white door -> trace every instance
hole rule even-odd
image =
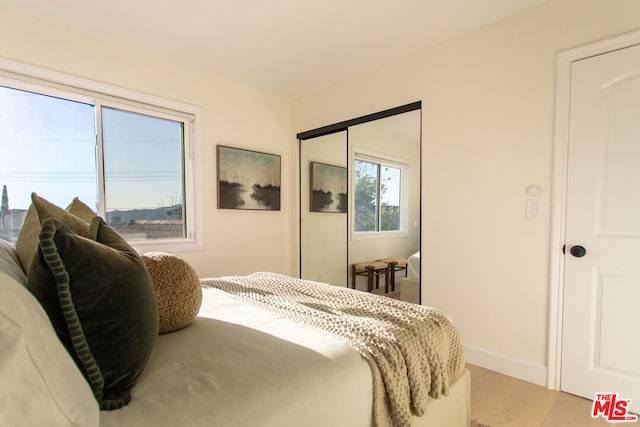
[[[571,85],[567,203],[561,382],[561,390],[592,399],[597,392],[618,393],[619,398],[632,400],[630,408],[635,413],[640,412],[640,45],[573,62],[571,74]],[[586,253],[581,257],[579,245]]]

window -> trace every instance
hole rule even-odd
[[[95,93],[82,89],[26,79],[18,80],[0,75],[0,185],[2,189],[2,207],[0,213],[0,237],[15,241],[30,203],[30,192],[35,192],[58,206],[66,207],[75,196],[91,207],[131,243],[149,250],[153,247],[167,249],[193,248],[196,240],[194,139],[196,113],[171,109],[130,99]]]
[[[376,233],[399,232],[404,231],[406,205],[405,188],[405,182],[407,171],[407,166],[396,161],[368,156],[360,153],[355,153],[354,158],[353,207],[353,229],[355,233]]]

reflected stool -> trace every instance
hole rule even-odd
[[[395,273],[398,271],[405,271],[405,277],[407,277],[408,260],[404,258],[382,258],[375,261],[387,264],[389,272],[389,280],[392,293],[395,290]]]
[[[351,287],[356,290],[356,280],[357,276],[363,276],[367,277],[367,291],[372,293],[373,287],[373,281],[375,276],[376,288],[379,288],[380,276],[384,274],[385,280],[385,293],[388,293],[389,285],[389,271],[388,264],[384,262],[371,261],[369,262],[352,263],[352,276]]]

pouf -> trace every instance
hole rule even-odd
[[[194,269],[184,260],[172,254],[161,252],[149,252],[141,255],[150,275],[158,306],[159,322],[159,334],[172,332],[187,327],[196,317],[202,302],[202,290],[199,279]]]

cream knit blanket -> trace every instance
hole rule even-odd
[[[459,379],[464,371],[464,354],[459,334],[447,317],[437,310],[400,301],[391,298],[272,273],[255,273],[247,276],[235,276],[201,279],[202,286],[217,288],[288,318],[325,331],[339,337],[360,353],[369,364],[372,372],[374,392],[374,420],[377,427],[394,426],[410,426],[412,415],[420,416],[424,414],[427,400],[448,394],[449,387]]]

